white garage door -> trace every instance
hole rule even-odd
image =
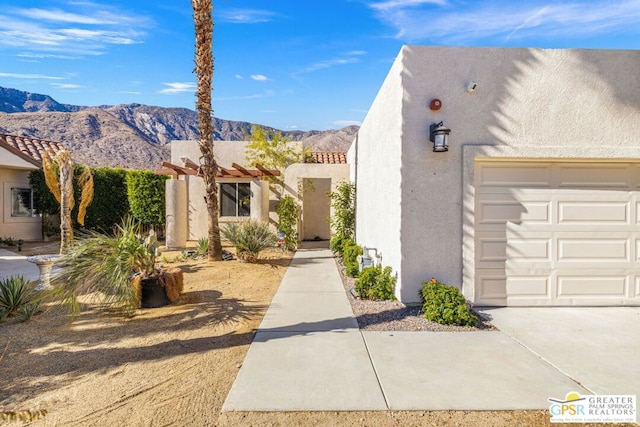
[[[476,243],[476,305],[640,305],[640,163],[513,162],[486,161],[476,163],[475,227]]]

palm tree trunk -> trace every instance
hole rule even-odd
[[[213,113],[211,102],[212,80],[214,67],[212,46],[213,32],[212,0],[191,0],[194,13],[195,35],[196,39],[195,68],[197,80],[197,101],[196,106],[199,122],[199,145],[201,153],[200,161],[205,187],[205,199],[209,216],[209,225],[208,229],[209,243],[208,259],[212,261],[222,261],[222,251],[218,220],[219,211],[218,204],[218,191],[215,178],[218,167],[214,157],[213,146],[213,127],[212,123]]]
[[[63,155],[58,156],[59,160],[61,200],[60,201],[61,241],[60,254],[65,253],[73,239],[73,228],[71,214],[74,205],[73,190],[73,164],[68,153],[62,153]]]

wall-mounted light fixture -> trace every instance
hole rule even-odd
[[[443,123],[442,121],[438,123],[434,123],[430,125],[430,141],[434,143],[433,150],[435,152],[444,152],[448,151],[448,136],[451,131],[451,129],[444,127]]]

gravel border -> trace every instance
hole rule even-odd
[[[336,256],[335,261],[346,293],[360,329],[367,331],[415,331],[450,332],[494,331],[498,329],[479,313],[474,311],[480,320],[476,325],[471,327],[450,325],[442,325],[428,320],[421,314],[419,306],[407,306],[398,301],[374,301],[361,299],[355,294],[354,286],[356,279],[346,276],[344,267]]]

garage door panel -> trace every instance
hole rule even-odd
[[[597,277],[587,276],[563,275],[559,273],[557,280],[558,281],[557,292],[557,297],[566,297],[590,299],[595,299],[601,297],[624,297],[626,293],[627,277],[614,275],[607,276],[601,275]]]
[[[592,164],[582,166],[578,165],[567,164],[559,166],[558,187],[563,188],[616,188],[625,189],[632,188],[633,184],[632,180],[634,175],[630,173],[630,166],[625,164],[597,165],[596,167]]]
[[[551,292],[549,277],[548,275],[536,276],[514,276],[510,275],[506,283],[506,291],[509,297],[533,296],[538,297],[550,298]]]
[[[503,263],[506,259],[506,239],[504,238],[485,238],[479,239],[477,246],[478,254],[476,258],[480,263],[494,262]],[[485,265],[485,268],[491,268],[491,267]]]
[[[551,262],[551,240],[548,238],[508,238],[506,244],[505,259],[516,262],[520,261],[529,262],[533,261],[540,262]]]
[[[509,305],[640,305],[640,190],[640,165],[628,163],[615,164],[547,162],[531,163],[526,162],[497,164],[492,162],[480,163],[476,170],[476,218],[476,303],[500,302]]]
[[[557,238],[558,258],[558,263],[567,262],[575,262],[586,263],[585,267],[593,267],[593,264],[601,263],[622,262],[631,262],[630,243],[628,238],[574,238]]]
[[[499,164],[483,166],[477,178],[480,186],[505,187],[522,186],[545,187],[549,187],[550,170],[544,165],[538,166],[534,165],[530,166],[524,166],[520,168],[515,168]]]
[[[609,224],[614,223],[626,225],[631,224],[630,207],[628,202],[594,201],[583,201],[579,202],[567,201],[558,201],[558,224],[591,223],[602,223]]]

